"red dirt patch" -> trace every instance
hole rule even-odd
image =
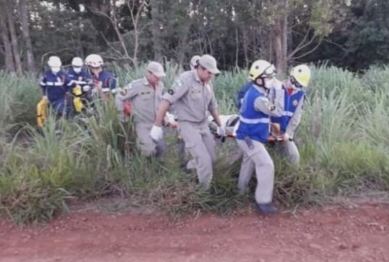
[[[286,261],[290,262],[299,261],[343,261],[389,261],[389,207],[380,205],[374,206],[369,205],[351,209],[337,208],[300,211],[296,214],[282,214],[271,217],[260,216],[253,213],[229,218],[212,215],[202,215],[198,219],[188,218],[175,223],[165,217],[133,215],[129,214],[77,213],[56,220],[43,227],[29,226],[20,229],[8,222],[0,221],[0,261],[5,262],[23,261],[36,262],[56,261],[60,262],[71,261],[133,261],[221,261],[225,262],[234,261]]]

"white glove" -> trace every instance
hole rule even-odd
[[[47,96],[43,96],[42,99],[47,100],[49,98]]]
[[[283,137],[284,141],[288,141],[290,137],[288,133],[284,133]]]
[[[155,125],[154,124],[150,132],[150,134],[151,138],[156,142],[157,142],[163,138],[163,131],[162,127],[159,127]]]
[[[168,125],[173,126],[173,127],[177,125],[176,120],[175,122],[175,117],[174,115],[167,112],[164,118],[164,121],[166,125]]]
[[[220,136],[225,137],[226,135],[226,131],[225,127],[218,127],[217,130],[217,134]]]
[[[82,88],[83,92],[89,92],[92,88],[92,87],[88,85],[84,85]]]

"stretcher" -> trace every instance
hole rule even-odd
[[[236,138],[236,132],[239,126],[239,115],[235,114],[229,115],[220,115],[219,117],[222,125],[225,129],[227,138]],[[277,142],[282,142],[283,138],[281,134],[279,125],[272,123],[270,131],[270,135],[268,139],[268,143]],[[224,141],[225,138],[221,138],[221,136],[217,133],[218,126],[211,115],[208,118],[209,125],[211,132],[215,137],[220,138]],[[165,125],[175,129],[178,127],[176,123],[172,114],[167,113],[165,117]]]
[[[239,126],[239,115],[235,114],[233,115],[220,115],[219,117],[223,128],[224,127],[226,131],[226,137],[231,138],[235,138],[236,136],[236,132]],[[269,143],[280,142],[284,141],[282,134],[281,136],[280,128],[278,124],[271,123],[270,128],[270,134],[267,142]],[[217,133],[218,126],[212,117],[211,116],[208,118],[211,132],[217,137],[221,137]]]

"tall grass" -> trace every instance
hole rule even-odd
[[[227,213],[248,205],[253,199],[252,193],[240,196],[235,187],[240,165],[235,141],[229,140],[225,143],[218,142],[218,159],[215,168],[212,194],[197,190],[195,173],[186,174],[179,167],[174,132],[168,132],[169,151],[164,163],[139,157],[131,123],[120,124],[112,102],[98,107],[99,116],[86,119],[75,118],[61,123],[63,134],[60,140],[55,133],[56,124],[51,117],[42,130],[38,130],[35,125],[35,108],[40,96],[37,79],[15,78],[0,72],[0,213],[17,222],[44,221],[53,217],[57,212],[66,211],[70,202],[109,196],[120,196],[139,205],[156,207],[167,210],[176,215],[200,209],[204,211]],[[276,182],[275,199],[281,205],[288,208],[303,204],[320,203],[337,196],[389,189],[388,149],[389,145],[389,114],[387,109],[389,105],[386,80],[389,73],[389,68],[372,68],[361,77],[339,68],[322,66],[313,69],[312,83],[308,91],[308,98],[304,108],[304,115],[296,137],[302,159],[300,167],[290,167],[269,147],[276,164]],[[236,91],[247,81],[246,71],[224,72],[214,80],[214,84],[220,112],[224,114],[236,113],[233,102]],[[135,71],[130,68],[115,68],[121,87],[144,75],[145,65]],[[165,86],[170,87],[180,69],[174,65],[168,65]],[[254,180],[250,187],[255,187]]]

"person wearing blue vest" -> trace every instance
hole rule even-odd
[[[272,117],[271,122],[276,125],[279,132],[283,139],[282,143],[277,144],[277,148],[284,156],[288,158],[289,162],[296,165],[299,164],[300,157],[298,149],[293,140],[295,132],[301,120],[303,104],[305,99],[305,92],[304,88],[307,88],[311,77],[311,71],[309,67],[303,64],[292,68],[289,79],[282,87],[281,90],[277,90],[277,96],[284,102],[284,111],[281,117]]]
[[[72,82],[75,87],[71,92],[75,97],[80,97],[83,105],[84,110],[88,108],[92,105],[92,96],[91,91],[93,86],[93,82],[92,77],[87,70],[83,69],[83,64],[84,66],[83,60],[79,57],[74,57],[72,60],[72,68],[69,70],[68,75],[69,78]]]
[[[72,68],[68,71],[68,76],[70,80],[74,84],[81,87],[81,88],[84,94],[85,93],[89,92],[92,87],[90,86],[93,82],[92,81],[92,77],[87,71],[83,69],[83,60],[79,57],[74,57],[72,60]]]
[[[238,92],[235,97],[234,103],[237,108],[240,109],[241,107],[244,96],[251,86],[252,85],[252,81],[249,81],[242,86]],[[281,81],[280,81],[275,78],[274,77],[272,89],[273,88],[277,89],[281,88],[282,84]],[[275,94],[271,88],[272,92],[269,93],[271,100],[272,102],[275,98]]]
[[[73,86],[66,73],[61,70],[62,63],[59,57],[55,56],[51,56],[48,61],[49,70],[45,71],[41,79],[40,84],[42,91],[44,99],[48,99],[50,105],[55,111],[57,117],[67,116],[69,112],[69,108],[66,101],[67,95],[69,91]]]
[[[248,185],[253,173],[256,172],[257,181],[257,185],[255,193],[256,209],[259,213],[266,214],[276,213],[277,209],[272,204],[272,199],[274,183],[274,164],[264,145],[268,141],[270,130],[270,116],[281,116],[283,110],[282,105],[277,98],[274,105],[269,98],[269,91],[274,87],[275,71],[275,66],[264,60],[259,60],[254,62],[249,71],[249,77],[252,81],[242,101],[239,119],[239,126],[236,132],[236,137],[238,145],[243,152],[243,160],[240,171],[238,183],[238,187],[239,191],[243,192],[247,191]]]
[[[117,90],[117,80],[114,74],[107,71],[103,68],[104,63],[102,57],[96,54],[92,54],[87,56],[85,62],[88,67],[93,78],[93,87],[92,91],[98,93],[103,100],[107,100],[110,94],[115,94]]]

